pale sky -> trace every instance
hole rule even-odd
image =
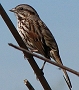
[[[75,70],[79,71],[79,0],[22,0],[10,0],[4,1],[6,0],[1,0],[1,3],[12,21],[16,27],[16,18],[14,14],[9,11],[12,8],[19,4],[28,4],[35,8],[38,13],[40,17],[45,23],[53,34],[57,42],[59,49],[61,58],[64,65],[69,67]],[[0,44],[1,42],[0,47],[0,89],[3,90],[28,90],[26,86],[24,85],[23,81],[24,79],[28,79],[35,89],[36,90],[43,90],[42,86],[41,86],[39,81],[37,80],[35,75],[32,69],[27,60],[24,60],[23,53],[9,46],[8,47],[8,43],[12,43],[16,45],[18,45],[1,17],[0,18]],[[44,74],[52,90],[69,90],[63,78],[63,73],[62,71],[58,69],[58,67],[51,65],[47,63],[45,66],[44,70]],[[69,72],[68,73],[68,74],[71,80],[73,88],[71,89],[74,90],[79,90],[79,77]],[[41,69],[43,62],[35,58],[35,59]]]

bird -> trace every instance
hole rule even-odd
[[[47,58],[50,59],[52,58],[55,62],[61,65],[63,65],[59,52],[59,49],[56,41],[53,35],[49,29],[43,21],[42,21],[37,12],[33,7],[27,4],[22,4],[18,5],[10,10],[10,11],[14,13],[17,19],[17,28],[18,32],[20,35],[22,39],[30,51],[35,52],[41,55],[42,55]],[[64,69],[61,70],[64,72],[64,75],[63,75],[66,82],[70,90],[71,90],[72,86],[71,82],[66,70]],[[45,61],[41,69],[43,70],[45,65],[46,61]]]

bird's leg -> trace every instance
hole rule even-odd
[[[43,71],[46,61],[45,60],[41,69]]]
[[[29,50],[33,53],[34,52],[38,52],[38,50],[34,49]],[[25,54],[24,56],[24,60],[26,58]]]
[[[35,47],[35,49],[27,45],[26,45],[29,50],[29,51],[34,52],[38,52],[38,51]]]
[[[33,52],[37,52],[39,51],[35,49],[33,49],[29,51]]]

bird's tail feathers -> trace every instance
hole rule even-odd
[[[51,50],[51,56],[58,64],[63,65],[63,64],[59,55],[57,52],[52,52]],[[71,82],[67,73],[66,70],[62,69],[64,73],[64,75],[63,76],[70,90],[71,90],[72,87]]]
[[[70,79],[66,71],[67,70],[62,69],[64,74],[63,76],[70,90],[71,90],[72,87]],[[61,62],[61,60],[57,62],[60,62],[59,64],[63,65]]]
[[[67,70],[63,70],[64,74],[63,76],[70,90],[71,90],[72,86],[70,79],[66,71]]]

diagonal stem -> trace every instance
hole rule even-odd
[[[38,55],[27,50],[23,48],[17,46],[10,43],[9,42],[9,46],[11,46],[21,51],[27,52],[27,53],[31,54],[31,55],[36,57],[39,58],[39,59],[47,62],[54,65],[66,70],[78,76],[79,76],[79,72],[76,71],[67,67],[63,65],[61,65],[53,61],[51,61],[51,60],[44,57]]]

